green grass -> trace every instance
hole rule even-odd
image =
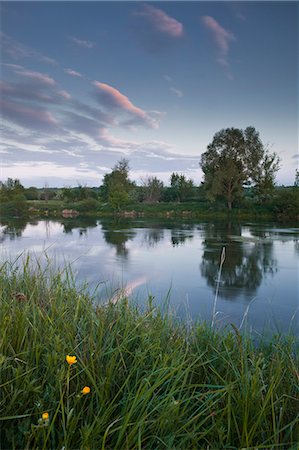
[[[276,337],[269,343],[261,343],[256,347],[251,340],[240,335],[237,329],[215,331],[208,325],[197,323],[191,328],[175,320],[170,314],[164,315],[149,301],[147,308],[142,311],[124,301],[95,308],[85,289],[75,289],[71,276],[66,272],[53,274],[49,268],[32,270],[28,261],[18,269],[16,265],[4,264],[0,272],[0,318],[1,334],[0,338],[1,390],[0,407],[1,449],[229,449],[249,448],[276,449],[297,449],[299,432],[298,418],[298,354],[295,339]],[[76,355],[78,362],[70,367],[65,360],[66,355]],[[84,396],[80,392],[84,386],[90,386],[91,392]],[[41,421],[42,413],[48,411],[49,421]]]
[[[219,219],[225,219],[228,217],[232,217],[236,219],[257,218],[260,220],[272,218],[275,216],[270,212],[260,207],[242,208],[236,208],[229,212],[225,205],[219,204],[211,204],[207,202],[200,201],[196,202],[185,202],[181,203],[173,202],[164,202],[152,204],[142,203],[134,203],[125,205],[121,211],[114,211],[109,204],[98,202],[98,206],[91,209],[80,209],[80,202],[66,203],[56,200],[50,200],[46,203],[45,201],[27,201],[28,207],[35,209],[30,211],[30,216],[42,217],[46,216],[53,217],[61,217],[63,209],[71,209],[78,210],[81,216],[109,217],[122,216],[127,212],[135,212],[137,217],[141,215],[147,218],[169,218],[177,219],[178,217],[185,220],[190,218],[197,219],[206,219],[210,218]]]

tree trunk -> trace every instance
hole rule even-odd
[[[227,199],[228,203],[228,209],[231,210],[232,208],[232,192],[233,190],[231,181],[229,182],[228,191]]]

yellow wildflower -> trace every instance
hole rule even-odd
[[[76,356],[73,356],[67,355],[66,358],[67,363],[70,365],[75,364],[73,363],[77,363],[77,361]]]
[[[89,386],[85,386],[82,390],[81,393],[84,395],[89,394],[91,390]]]
[[[42,415],[42,419],[45,421],[47,421],[49,418],[49,413],[48,412],[44,412]]]

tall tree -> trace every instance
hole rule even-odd
[[[111,202],[116,209],[121,209],[122,205],[128,202],[130,191],[134,188],[134,183],[131,182],[129,178],[129,161],[124,158],[119,161],[116,164],[113,168],[111,173],[105,174],[101,191],[103,200],[106,201]]]
[[[243,193],[243,185],[250,185],[254,187],[257,196],[260,198],[269,194],[274,186],[275,175],[279,167],[279,158],[275,153],[271,154],[265,147],[260,139],[259,134],[254,127],[248,127],[244,130],[233,128],[229,128],[221,130],[214,135],[212,143],[209,144],[206,152],[202,154],[200,164],[204,174],[204,182],[208,198],[212,200],[219,198],[225,199],[230,210],[234,203]]]
[[[207,195],[210,200],[214,200],[218,197],[223,198],[227,201],[228,208],[231,209],[234,201],[241,194],[243,184],[246,180],[245,159],[245,140],[242,130],[234,128],[229,128],[222,130],[215,134],[212,143],[208,145],[207,150],[201,157],[200,165],[204,173],[204,179],[205,187],[207,191]]]
[[[263,157],[258,165],[257,177],[253,181],[254,191],[260,203],[270,199],[274,191],[275,185],[275,177],[276,173],[279,169],[279,164],[280,160],[276,153],[271,153],[267,150],[265,150]]]
[[[171,176],[170,183],[174,200],[181,202],[186,201],[193,193],[194,184],[192,180],[185,177],[185,175],[176,173],[173,172]]]
[[[148,203],[155,203],[159,201],[161,197],[163,188],[163,182],[156,177],[150,176],[149,176],[142,180],[142,185],[144,196],[144,201]]]
[[[248,183],[254,187],[254,191],[260,202],[269,198],[272,194],[274,190],[276,173],[279,169],[279,163],[280,161],[278,156],[275,152],[271,154],[268,147],[263,145],[258,132],[256,131],[254,127],[247,127],[244,132],[246,159],[246,166]]]
[[[9,216],[20,216],[26,213],[27,210],[25,194],[25,189],[22,185],[18,179],[8,178],[6,182],[0,182],[0,196],[1,214]]]

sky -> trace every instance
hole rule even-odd
[[[277,175],[277,184],[292,185],[299,160],[298,149],[298,2],[233,2],[193,1],[119,2],[85,1],[53,2],[1,1],[1,124],[0,179],[19,178],[24,186],[97,186],[101,184],[103,176],[122,158],[130,159],[130,178],[140,184],[147,176],[156,176],[168,185],[172,171],[182,173],[199,184],[204,178],[198,161],[216,132],[224,128],[254,126],[265,145],[281,158],[281,167]]]

